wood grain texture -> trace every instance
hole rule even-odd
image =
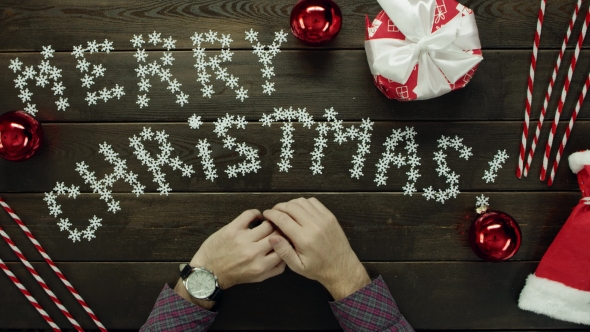
[[[514,329],[556,330],[562,328],[583,330],[583,326],[556,320],[517,309],[517,300],[527,275],[535,270],[537,262],[516,262],[496,264],[486,263],[444,262],[439,263],[419,262],[402,263],[365,263],[372,276],[383,275],[401,311],[416,329],[501,329],[509,326]],[[318,284],[288,271],[282,275],[258,284],[240,285],[228,290],[219,308],[219,314],[213,326],[213,330],[246,330],[267,329],[312,330],[337,329],[338,325],[328,306],[329,294]],[[165,282],[174,283],[177,279],[177,263],[61,263],[60,266],[108,329],[138,329],[144,322]],[[0,299],[0,314],[5,328],[45,328],[44,322],[7,278],[1,277],[0,282],[4,294]],[[64,303],[86,328],[94,327],[62,285],[52,277],[47,265],[35,264],[40,273],[46,277]],[[35,294],[41,292],[21,264],[10,263],[10,267]],[[40,296],[39,300],[60,326],[65,328],[70,326],[54,305]]]
[[[55,261],[166,261],[189,260],[206,238],[235,218],[244,210],[255,208],[264,211],[278,203],[300,197],[317,197],[335,214],[348,237],[352,247],[362,261],[480,261],[470,250],[467,237],[470,226],[475,217],[475,197],[481,193],[464,193],[442,205],[425,201],[420,197],[411,197],[398,193],[303,193],[170,194],[167,198],[153,193],[137,197],[130,194],[116,194],[115,198],[121,201],[121,210],[115,214],[107,213],[105,203],[96,195],[83,195],[75,199],[59,199],[63,212],[60,218],[67,218],[80,230],[86,229],[89,219],[95,215],[103,219],[102,226],[96,232],[97,239],[73,243],[67,238],[67,232],[60,232],[56,222],[60,220],[50,216],[41,194],[6,194],[1,195],[23,220]],[[519,222],[523,235],[521,248],[513,260],[540,260],[581,196],[577,193],[499,193],[483,193],[490,198],[492,208],[509,213]],[[6,213],[0,213],[0,224],[31,261],[43,261],[23,233]],[[6,261],[18,262],[17,258],[3,242],[0,246],[0,257]]]
[[[359,120],[364,117],[379,120],[409,121],[416,120],[442,121],[473,120],[519,120],[523,118],[530,55],[528,51],[485,51],[483,61],[471,82],[463,89],[426,101],[400,102],[388,99],[374,86],[364,51],[341,51],[283,51],[274,60],[276,76],[273,80],[276,90],[271,96],[261,93],[263,81],[256,55],[246,51],[237,51],[232,62],[227,67],[229,72],[241,78],[239,82],[249,91],[249,98],[242,103],[237,99],[234,91],[225,87],[223,82],[215,80],[213,71],[212,83],[216,92],[212,98],[203,98],[191,52],[174,52],[175,61],[170,71],[182,85],[182,91],[189,95],[189,104],[181,108],[176,102],[176,98],[158,76],[149,78],[152,85],[148,108],[140,108],[136,103],[139,90],[136,72],[137,64],[132,52],[86,55],[87,60],[94,64],[103,64],[107,69],[104,77],[98,78],[90,91],[114,87],[116,83],[125,87],[126,95],[119,100],[113,99],[90,106],[85,100],[88,89],[81,86],[82,75],[76,68],[76,58],[66,53],[57,54],[51,63],[63,70],[64,95],[71,105],[65,112],[57,111],[51,85],[43,88],[30,81],[27,88],[33,93],[32,101],[40,111],[37,116],[42,122],[73,122],[184,121],[194,113],[212,121],[226,113],[244,116],[249,120],[258,120],[263,113],[271,112],[274,107],[305,107],[317,119],[321,118],[325,108],[334,107],[342,120]],[[557,53],[556,51],[540,51],[533,101],[532,119],[537,119]],[[0,112],[26,107],[19,97],[20,90],[15,88],[14,80],[19,75],[6,70],[0,77],[0,91],[4,91],[0,104]],[[570,96],[566,101],[564,115],[568,120],[590,67],[590,51],[582,51],[570,89]],[[5,68],[17,56],[26,66],[40,65],[42,55],[26,53],[0,54],[0,68]],[[547,115],[548,120],[553,118],[566,71],[562,70],[557,81]],[[590,104],[585,103],[580,113],[579,119],[590,119]],[[149,52],[148,62],[159,60],[163,52]],[[573,52],[567,52],[564,58],[565,65]]]
[[[172,157],[178,156],[186,163],[194,166],[196,173],[190,179],[166,166],[162,168],[173,191],[185,192],[334,191],[401,191],[407,180],[408,167],[389,169],[387,185],[378,187],[375,182],[376,165],[384,150],[383,144],[393,129],[413,126],[417,132],[418,155],[421,159],[420,174],[416,187],[420,190],[425,187],[446,188],[445,180],[437,175],[433,153],[438,150],[437,141],[442,135],[463,137],[463,143],[472,148],[474,156],[467,161],[460,159],[457,152],[448,150],[448,166],[460,176],[459,189],[463,191],[484,191],[579,190],[576,178],[564,160],[558,170],[554,185],[550,188],[537,178],[543,153],[538,153],[528,178],[519,180],[514,175],[518,149],[517,143],[521,133],[521,122],[459,122],[442,124],[435,122],[414,122],[410,123],[378,122],[374,126],[370,151],[365,162],[364,176],[358,180],[350,178],[351,160],[357,149],[358,142],[334,143],[332,133],[322,163],[324,167],[323,174],[314,176],[310,170],[314,139],[318,133],[295,124],[292,167],[288,173],[278,171],[282,136],[280,124],[264,127],[257,123],[248,124],[245,130],[231,129],[228,134],[258,150],[262,170],[231,179],[225,173],[225,168],[243,160],[236,152],[223,148],[223,142],[213,133],[214,124],[206,123],[198,130],[191,130],[187,124],[144,123],[140,124],[50,124],[43,126],[46,140],[38,155],[23,164],[0,160],[0,173],[11,175],[0,181],[0,192],[44,192],[52,190],[57,181],[81,186],[82,191],[92,191],[75,170],[77,162],[85,161],[99,178],[113,172],[113,168],[98,151],[100,143],[107,142],[127,161],[128,168],[139,174],[139,181],[147,187],[146,192],[155,192],[157,187],[146,167],[138,161],[129,145],[129,137],[139,134],[145,126],[155,130],[165,130],[173,147]],[[196,145],[204,137],[211,143],[212,155],[219,177],[215,182],[206,181]],[[590,122],[580,120],[571,136],[563,157],[575,151],[587,148],[587,144]],[[506,149],[510,157],[500,170],[494,183],[486,183],[482,178],[496,152]],[[132,188],[122,181],[115,184],[114,192],[131,192]],[[154,155],[159,152],[156,142],[146,144],[146,148]],[[538,146],[544,147],[548,129],[546,128]],[[561,125],[557,132],[559,139],[566,128]],[[360,124],[345,122],[345,127]],[[423,198],[416,198],[416,202],[422,202]]]
[[[15,0],[3,1],[0,10],[0,37],[3,42],[0,46],[0,51],[21,51],[40,50],[42,45],[52,44],[56,49],[63,50],[90,40],[114,40],[117,49],[133,49],[129,41],[133,34],[149,34],[155,29],[167,36],[171,35],[179,40],[177,47],[184,50],[193,46],[188,38],[195,31],[205,31],[212,30],[231,34],[235,42],[231,45],[235,48],[251,47],[244,39],[244,31],[253,28],[262,32],[262,42],[272,42],[272,33],[281,29],[289,31],[289,15],[295,0],[230,1],[201,1],[197,2],[186,0],[164,1],[141,1],[137,0],[124,2],[96,0],[80,2],[68,0],[55,0],[50,2],[39,0],[23,2]],[[539,1],[521,0],[461,0],[460,2],[475,12],[483,48],[532,48]],[[337,1],[343,13],[343,25],[340,35],[327,48],[362,48],[364,39],[365,14],[372,18],[381,10],[374,0],[341,0]],[[561,0],[548,2],[545,26],[542,33],[541,47],[559,48],[576,0]],[[306,47],[290,35],[287,47],[292,48]],[[582,8],[589,6],[586,0]]]

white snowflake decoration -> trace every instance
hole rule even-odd
[[[408,178],[406,185],[402,188],[405,195],[411,196],[416,190],[415,185],[420,175],[418,166],[421,166],[420,159],[417,155],[417,150],[418,144],[415,143],[415,138],[416,132],[413,127],[406,127],[405,130],[400,129],[392,129],[392,133],[383,144],[386,148],[377,164],[377,171],[375,179],[377,186],[386,185],[388,177],[386,176],[388,169],[392,166],[397,166],[398,169],[409,164],[410,169],[406,174]],[[406,154],[401,153],[395,154],[395,148],[404,141],[406,142],[405,148]],[[433,194],[429,194],[428,197],[434,198]]]
[[[26,66],[22,70],[23,62],[19,58],[11,59],[8,68],[15,73],[19,73],[14,81],[15,87],[20,93],[17,95],[26,106],[23,111],[35,116],[38,111],[35,104],[32,103],[33,92],[29,90],[27,81],[34,80],[36,86],[43,88],[50,87],[55,96],[60,96],[56,103],[57,111],[65,111],[69,106],[68,99],[62,97],[65,87],[60,80],[62,70],[56,67],[51,65],[49,59],[54,57],[54,51],[50,45],[46,46],[42,46],[42,52],[40,52],[44,59],[36,68],[40,71],[36,71],[34,66]],[[50,84],[53,80],[53,85]]]
[[[489,206],[489,197],[487,197],[482,194],[481,196],[477,196],[476,199],[476,208],[485,207]]]
[[[278,164],[280,172],[287,172],[292,166],[290,162],[294,155],[294,151],[292,148],[292,143],[294,143],[293,136],[293,132],[295,129],[291,121],[297,121],[303,123],[303,126],[311,130],[311,126],[315,123],[312,116],[307,112],[305,108],[295,110],[291,107],[287,108],[275,108],[274,113],[267,115],[265,113],[259,121],[262,122],[263,126],[271,126],[272,122],[284,121],[282,127],[283,135],[281,139],[282,144],[281,151],[281,160]]]
[[[201,116],[196,116],[196,114],[194,114],[188,119],[189,127],[192,129],[199,129],[200,127],[203,123],[201,120]]]
[[[157,191],[162,195],[167,195],[171,190],[170,186],[165,179],[165,175],[162,171],[161,167],[168,164],[174,171],[179,170],[183,176],[190,177],[194,172],[193,167],[182,162],[179,157],[171,158],[171,152],[175,150],[168,141],[168,135],[164,130],[152,132],[151,128],[144,128],[139,136],[135,135],[129,138],[130,144],[137,158],[142,164],[147,166],[153,177],[153,181],[159,185]],[[108,212],[116,213],[121,210],[120,201],[115,200],[112,194],[112,188],[117,181],[122,180],[127,183],[133,188],[132,192],[138,196],[144,193],[146,187],[139,182],[137,174],[127,168],[127,160],[121,158],[107,142],[99,145],[99,153],[103,155],[108,163],[114,166],[113,173],[105,174],[103,178],[99,180],[93,171],[89,171],[89,167],[84,161],[77,163],[76,170],[95,193],[100,195],[100,199],[106,202]],[[79,187],[73,185],[68,187],[58,182],[52,191],[44,195],[50,214],[56,218],[62,213],[61,206],[56,202],[56,198],[61,195],[66,195],[70,198],[76,198],[80,193]],[[60,219],[58,225],[61,231],[68,230],[71,241],[76,242],[83,238],[90,240],[96,237],[94,233],[101,224],[101,220],[95,216],[90,220],[90,224],[85,230],[71,229],[72,224],[67,219]],[[150,142],[152,141],[158,142],[161,153],[157,154],[155,158],[145,149],[143,142]]]
[[[497,175],[498,170],[499,170],[509,157],[505,150],[501,151],[499,149],[497,153],[494,157],[492,161],[488,162],[490,166],[489,170],[484,170],[484,175],[482,179],[486,181],[486,183],[495,182],[495,179]]]
[[[275,37],[272,44],[267,46],[261,44],[258,40],[258,33],[252,29],[249,31],[245,31],[246,36],[245,40],[251,42],[253,49],[253,53],[258,56],[260,63],[265,67],[261,69],[262,73],[262,77],[270,80],[274,75],[274,68],[272,65],[272,60],[277,54],[281,52],[280,49],[282,43],[286,42],[287,33],[282,30],[278,32],[275,32]],[[275,91],[274,84],[275,83],[267,81],[262,85],[263,93],[270,95]]]
[[[311,153],[312,159],[312,167],[311,165],[312,175],[321,174],[324,168],[321,161],[324,156],[324,150],[327,146],[328,139],[327,138],[328,132],[334,131],[334,141],[340,145],[344,142],[356,140],[360,141],[358,142],[356,154],[352,156],[352,160],[353,168],[349,170],[352,178],[358,179],[363,176],[363,171],[365,160],[365,155],[370,153],[371,134],[373,123],[369,118],[363,119],[359,129],[353,125],[345,130],[343,126],[343,121],[336,118],[337,113],[333,108],[325,109],[324,117],[328,122],[318,122],[316,126],[319,135],[315,138],[314,149]]]
[[[203,169],[206,176],[206,180],[214,181],[218,177],[217,172],[213,160],[211,156],[212,151],[209,144],[206,139],[201,139],[196,146],[198,148],[199,152],[198,156],[201,158],[201,162]]]
[[[76,68],[80,70],[81,73],[86,73],[84,77],[81,80],[83,88],[91,89],[97,78],[105,76],[106,68],[101,64],[93,64],[87,61],[84,54],[87,52],[91,54],[100,52],[109,53],[115,49],[112,46],[113,43],[105,39],[104,43],[98,43],[95,41],[88,41],[85,48],[81,45],[72,47],[74,50],[71,54],[77,59],[77,64]],[[117,84],[114,88],[108,89],[105,87],[96,91],[87,91],[87,95],[85,99],[90,107],[92,105],[97,105],[97,100],[101,100],[105,103],[116,97],[118,100],[125,94],[124,87]]]
[[[138,67],[135,70],[140,81],[138,82],[139,92],[146,92],[143,94],[138,94],[136,104],[141,108],[148,107],[150,99],[147,95],[150,91],[152,85],[148,76],[158,76],[161,82],[167,83],[167,89],[176,96],[176,103],[182,107],[189,103],[189,95],[180,90],[182,85],[171,75],[170,68],[164,68],[167,66],[172,66],[175,59],[170,52],[163,52],[163,56],[159,58],[160,62],[158,60],[148,63],[147,61],[148,55],[143,47],[144,41],[142,35],[134,36],[131,40],[132,45],[137,49],[134,55],[138,63]],[[160,44],[169,51],[175,48],[176,41],[171,36],[167,38],[162,38],[160,33],[155,31],[148,35],[148,43],[155,45]]]
[[[215,91],[209,77],[213,76],[207,72],[208,67],[215,75],[216,80],[224,82],[226,87],[228,87],[236,93],[236,98],[243,102],[248,96],[248,90],[238,84],[239,77],[229,74],[227,67],[221,67],[222,63],[231,62],[234,54],[230,48],[232,40],[230,35],[223,34],[219,38],[216,32],[210,31],[206,33],[199,33],[195,32],[191,39],[194,47],[192,56],[196,58],[195,68],[197,68],[198,77],[197,81],[202,85],[201,91],[204,98],[211,98]],[[217,42],[221,44],[221,54],[208,58],[203,43],[209,43],[213,45]]]
[[[245,156],[245,160],[236,165],[230,165],[226,168],[226,172],[229,178],[236,177],[239,173],[243,176],[252,172],[256,173],[261,168],[260,161],[257,150],[249,146],[245,143],[236,143],[235,138],[228,135],[227,132],[234,124],[237,129],[245,129],[247,122],[244,117],[230,115],[226,113],[226,116],[216,120],[214,133],[216,133],[218,138],[223,138],[224,148],[235,151],[241,156]],[[201,152],[201,143],[197,146]],[[204,167],[209,165],[202,164]]]
[[[457,174],[448,167],[446,159],[447,155],[443,152],[450,148],[451,148],[459,152],[461,158],[467,160],[472,156],[471,149],[463,144],[463,139],[456,136],[453,138],[447,137],[443,135],[438,141],[438,147],[441,149],[435,152],[433,160],[437,162],[437,167],[436,171],[439,177],[445,177],[449,187],[445,190],[439,189],[436,192],[432,187],[424,188],[422,196],[427,200],[434,200],[439,203],[444,204],[449,198],[456,198],[459,193],[459,174]]]
[[[162,195],[167,195],[171,190],[170,186],[165,180],[165,175],[162,171],[161,167],[167,165],[171,167],[173,171],[178,170],[182,172],[182,176],[191,177],[194,172],[192,165],[187,165],[182,162],[179,157],[171,158],[171,153],[174,149],[168,141],[168,136],[164,130],[153,133],[150,128],[144,128],[139,136],[130,137],[130,147],[134,148],[134,153],[136,157],[142,164],[147,166],[148,170],[152,172],[153,181],[159,185],[157,191]],[[143,142],[150,142],[155,140],[159,145],[160,153],[154,158],[145,148]]]

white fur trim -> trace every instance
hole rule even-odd
[[[586,151],[577,152],[570,155],[568,159],[570,167],[574,174],[576,174],[585,167],[583,166],[586,165],[590,165],[590,150],[586,150]]]
[[[544,278],[540,278],[531,273],[527,279],[525,286],[520,295],[518,306],[522,309],[545,315],[557,319],[581,324],[590,325],[590,292],[585,291],[566,286],[565,284]]]

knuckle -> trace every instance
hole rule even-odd
[[[290,222],[290,217],[286,214],[282,213],[279,217],[279,219],[278,217],[279,222],[286,223]]]
[[[294,210],[299,208],[298,204],[294,201],[290,201],[286,206],[287,210]]]
[[[245,250],[243,254],[244,260],[248,262],[255,260],[257,253],[253,250]]]
[[[247,217],[251,219],[253,219],[258,216],[257,212],[256,214],[257,210],[251,209],[250,210],[246,210],[244,213],[245,217]]]
[[[259,275],[263,273],[264,273],[264,267],[260,264],[253,264],[251,265],[250,266],[250,273],[254,275]]]

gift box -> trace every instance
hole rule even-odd
[[[368,61],[375,85],[389,98],[405,101],[430,99],[463,87],[471,80],[479,64],[483,60],[478,32],[473,11],[453,0],[377,0],[383,9],[372,22],[366,17],[366,33],[365,48]]]

